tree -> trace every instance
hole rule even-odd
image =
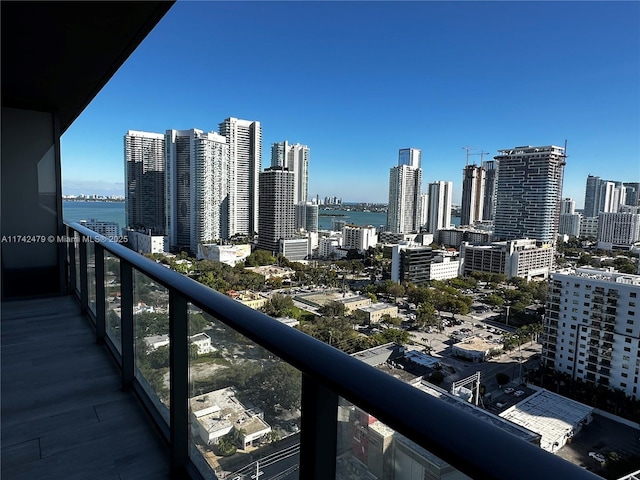
[[[258,249],[253,252],[249,256],[245,261],[245,266],[257,266],[272,265],[276,264],[277,260],[271,253],[265,250]]]
[[[265,368],[262,372],[258,373],[251,381],[252,387],[257,388],[265,409],[275,413],[275,407],[279,405],[281,407],[288,410],[296,408],[300,408],[301,390],[301,372],[285,362],[279,361],[269,368]]]
[[[401,324],[402,323],[402,319],[398,317],[392,317],[392,316],[388,314],[384,314],[381,318],[381,322],[387,325],[393,325],[397,326]]]
[[[496,374],[496,380],[499,386],[503,386],[507,384],[510,380],[510,376],[506,374],[501,372]]]
[[[336,301],[330,301],[318,309],[318,311],[322,316],[331,317],[343,317],[345,312],[345,306],[343,303]]]
[[[403,296],[405,292],[405,287],[400,284],[398,284],[394,282],[390,282],[390,283],[387,287],[387,294],[392,295],[390,296],[394,297],[394,302],[397,302],[397,298]]]
[[[292,298],[286,295],[274,293],[266,304],[260,309],[266,314],[273,317],[295,317],[296,313],[295,307]]]
[[[402,330],[394,328],[388,328],[378,333],[373,336],[374,340],[379,344],[383,344],[393,342],[400,344],[405,344],[409,342],[410,336],[409,332]]]

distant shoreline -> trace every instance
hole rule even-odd
[[[110,203],[125,203],[124,199],[120,200],[114,199],[86,199],[68,198],[64,198],[61,200],[71,202],[87,203],[91,202]]]

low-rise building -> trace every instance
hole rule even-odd
[[[337,301],[341,303],[345,306],[345,314],[349,314],[355,310],[371,305],[371,299],[367,297],[359,296],[352,297],[342,298]]]
[[[433,249],[429,247],[417,246],[415,244],[404,243],[392,246],[391,280],[400,283],[411,283],[419,285],[429,281],[430,265],[434,257]]]
[[[100,220],[92,218],[88,220],[81,220],[79,223],[83,226],[92,230],[99,234],[104,236],[112,240],[117,242],[119,239],[119,225],[114,222]]]
[[[235,390],[231,387],[221,389],[196,396],[189,399],[192,420],[191,425],[193,437],[199,437],[205,444],[210,445],[217,443],[221,438],[235,429],[239,432],[241,441],[241,448],[246,448],[271,431],[271,427],[264,421],[262,413],[248,410],[235,396]]]
[[[388,315],[393,318],[398,316],[398,308],[396,305],[392,305],[380,302],[380,303],[371,304],[367,306],[360,307],[357,309],[363,312],[367,315],[367,323],[372,324],[379,323],[384,315]]]
[[[452,345],[452,351],[453,355],[471,360],[474,362],[483,362],[489,354],[493,351],[499,350],[501,347],[493,343],[491,343],[479,337],[466,338],[464,341]]]
[[[435,255],[429,267],[429,280],[444,280],[459,277],[460,261],[457,256],[441,253]]]
[[[127,246],[131,249],[141,254],[167,253],[169,248],[168,235],[157,235],[153,234],[149,231],[137,231],[130,229],[124,231],[127,241]]]
[[[198,244],[197,251],[197,259],[200,260],[204,259],[216,261],[232,266],[242,262],[251,255],[251,245],[248,244],[234,245],[202,244]]]
[[[211,337],[207,334],[203,332],[189,336],[190,343],[196,345],[198,351],[198,355],[202,355],[210,353],[217,351],[217,349],[213,346],[211,342]]]
[[[543,243],[530,239],[519,239],[499,242],[494,242],[489,245],[473,245],[467,242],[462,242],[460,254],[461,258],[460,271],[461,276],[468,276],[473,272],[495,273],[504,274],[507,278],[520,277],[529,281],[534,278],[548,278],[554,257],[554,250],[552,244]]]
[[[279,250],[282,255],[290,261],[299,261],[308,259],[311,255],[310,243],[308,238],[292,238],[288,239],[279,239]]]
[[[233,296],[234,299],[256,310],[260,309],[269,301],[268,298],[255,292],[251,292],[250,291],[238,293]]]

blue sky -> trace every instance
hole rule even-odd
[[[168,128],[217,131],[218,123],[230,116],[260,121],[263,129],[263,166],[268,166],[271,143],[286,140],[311,147],[309,195],[340,196],[346,201],[387,202],[389,169],[397,163],[397,149],[411,147],[422,149],[423,191],[432,180],[451,180],[454,184],[454,203],[459,203],[466,145],[488,153],[486,160],[502,149],[523,145],[563,145],[568,140],[564,195],[575,198],[578,208],[582,207],[587,174],[620,181],[640,181],[640,2],[456,2],[236,2],[180,1],[175,5],[62,137],[63,193],[124,194],[123,135],[130,129],[163,133]],[[479,163],[479,154],[469,158]]]

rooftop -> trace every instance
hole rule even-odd
[[[588,406],[546,390],[542,389],[500,414],[501,417],[537,433],[542,436],[541,447],[547,450],[551,450],[549,442],[553,443],[555,439],[572,436],[574,431],[593,411],[593,407]]]

